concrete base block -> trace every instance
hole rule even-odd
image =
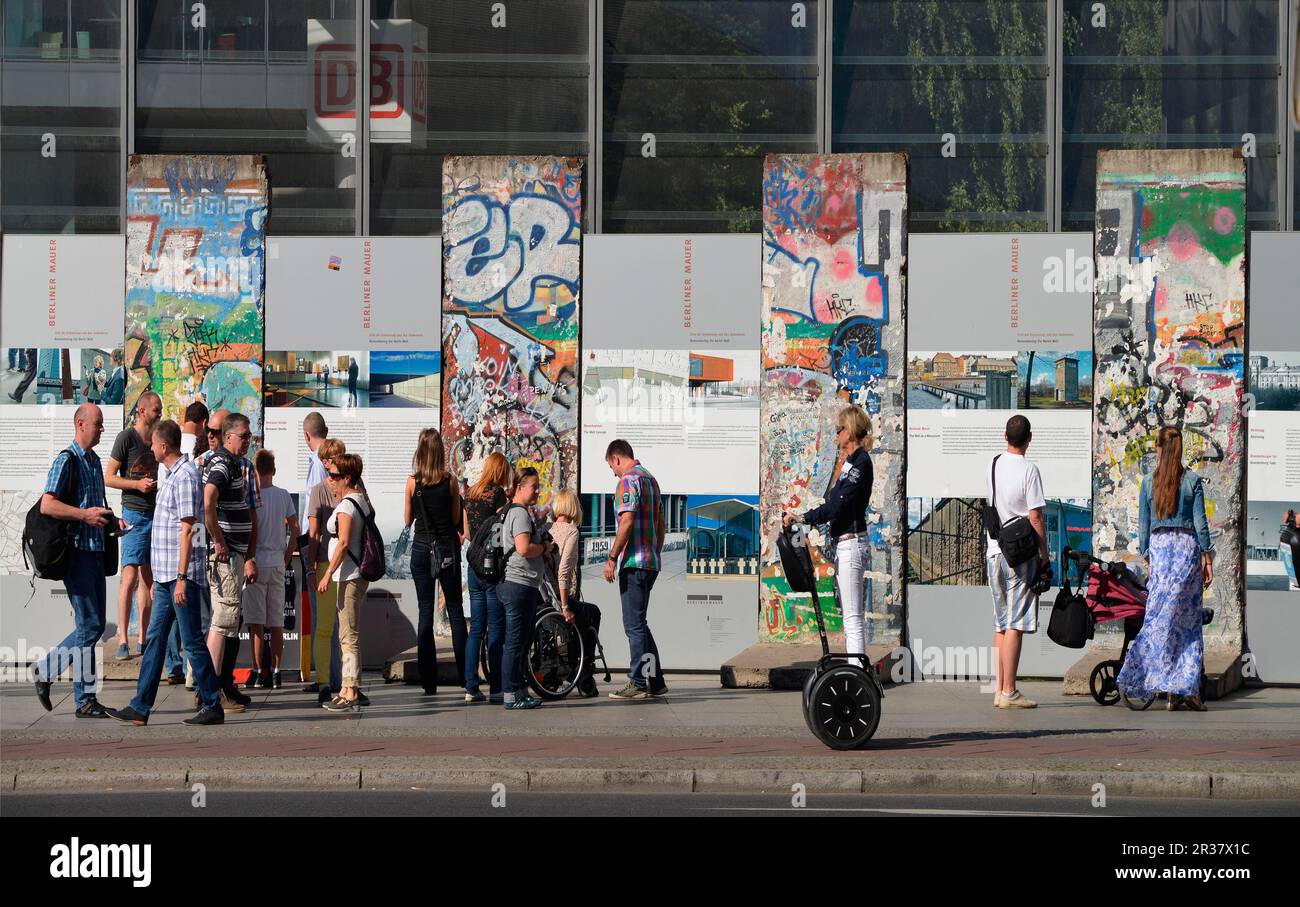
[[[1202,689],[1203,696],[1207,701],[1222,698],[1242,686],[1242,660],[1240,652],[1211,650],[1205,653],[1203,666],[1205,677]],[[1089,679],[1095,666],[1103,661],[1120,659],[1120,649],[1103,648],[1090,650],[1066,672],[1062,691],[1064,695],[1090,695]]]
[[[801,689],[808,674],[813,671],[822,653],[820,642],[794,644],[759,643],[744,650],[721,667],[720,676],[722,687],[729,688]],[[893,645],[876,644],[868,646],[867,653],[883,683],[891,682],[894,662],[901,657],[901,648]]]
[[[1091,649],[1086,650],[1084,655],[1073,665],[1068,669],[1063,680],[1063,695],[1090,695],[1089,679],[1095,666],[1103,661],[1119,659],[1121,653],[1119,649],[1101,648]]]
[[[417,653],[414,647],[392,656],[386,661],[382,671],[382,675],[386,683],[401,683],[412,685],[421,683]],[[449,639],[444,642],[441,638],[437,640],[438,664],[438,686],[463,687],[463,678],[459,676],[456,666],[454,652]]]

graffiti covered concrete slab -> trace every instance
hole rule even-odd
[[[210,409],[225,408],[249,415],[255,437],[260,437],[264,322],[264,239],[269,196],[264,161],[260,156],[185,155],[132,156],[129,167],[127,196],[126,323],[125,366],[129,375],[125,403],[128,422],[140,395],[151,388],[163,397],[163,417],[180,421],[189,403],[202,400]]]
[[[582,161],[574,158],[447,157],[443,173],[443,354],[442,429],[456,474],[475,480],[488,453],[501,450],[516,468],[535,466],[542,477],[539,505],[546,508],[554,491],[566,487],[577,490],[578,398],[577,371],[581,270]]]
[[[1206,633],[1207,647],[1240,648],[1243,629],[1241,549],[1242,492],[1245,438],[1242,410],[1245,316],[1245,165],[1229,150],[1100,152],[1098,163],[1095,308],[1094,453],[1093,462],[1094,550],[1101,558],[1121,560],[1143,568],[1137,542],[1139,482],[1156,464],[1155,437],[1168,424],[1182,429],[1186,462],[1205,479],[1207,516],[1216,553],[1214,582],[1204,598],[1217,617]]]
[[[762,555],[760,641],[803,641],[817,633],[809,595],[792,594],[781,573],[774,545],[782,511],[804,510],[823,501],[838,463],[834,415],[849,402],[862,406],[872,417],[875,442],[871,451],[875,480],[870,509],[872,562],[864,578],[867,644],[899,644],[903,625],[904,444],[906,159],[902,154],[772,155],[765,160],[762,271],[762,369],[760,431],[760,484]],[[842,633],[842,620],[834,601],[833,565],[816,556],[820,598],[832,633]]]

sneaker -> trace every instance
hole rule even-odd
[[[1031,709],[1037,707],[1037,703],[1027,698],[1018,690],[1009,695],[1003,694],[1001,699],[1000,708],[1007,709]]]
[[[224,712],[239,713],[246,711],[246,705],[231,698],[224,691],[220,693],[220,700],[221,706]]]
[[[80,718],[108,718],[108,711],[95,699],[90,699],[83,705],[76,710],[75,717]]]
[[[218,725],[224,723],[224,712],[219,709],[214,710],[210,709],[202,709],[194,717],[184,720],[183,724],[195,726]]]
[[[257,688],[260,676],[258,670],[252,670],[244,686],[245,689],[252,689]]]
[[[1182,707],[1194,712],[1204,712],[1209,711],[1207,707],[1199,697],[1193,696],[1188,696],[1182,698]]]
[[[511,710],[529,710],[537,708],[542,705],[542,701],[529,696],[526,696],[505,705],[505,708]]]
[[[51,682],[35,680],[35,691],[39,702],[46,711],[52,711],[52,703],[50,697],[52,686]]]
[[[231,700],[242,706],[246,707],[253,702],[252,698],[247,696],[241,692],[236,687],[232,687],[226,694]]]
[[[648,691],[638,687],[630,681],[625,686],[618,690],[609,694],[609,698],[621,700],[642,700],[649,699],[650,695]]]
[[[995,692],[993,704],[995,708],[1000,708],[1003,706],[1001,705],[1003,696],[1002,692],[999,690]]]
[[[130,649],[126,643],[120,643],[117,649],[114,657],[118,660],[125,660],[131,657]]]
[[[262,671],[257,676],[257,688],[262,689],[270,689],[272,686],[272,676],[270,672]]]
[[[107,709],[107,714],[110,718],[137,726],[146,726],[148,721],[148,716],[140,714],[128,706],[121,709]]]
[[[651,689],[647,691],[652,698],[659,698],[665,696],[667,692],[666,686],[656,690]]]
[[[593,698],[598,696],[599,692],[595,681],[593,677],[584,677],[579,683],[577,687],[579,694],[585,698]]]
[[[478,691],[469,692],[468,690],[464,695],[464,701],[467,703],[473,703],[484,702],[488,698]]]
[[[282,681],[280,670],[274,670],[272,677],[272,687],[275,689],[280,689]]]

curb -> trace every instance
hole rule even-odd
[[[1260,773],[1054,771],[882,770],[554,768],[468,769],[436,768],[422,769],[385,768],[276,770],[249,774],[226,770],[180,769],[139,771],[15,770],[8,788],[15,792],[78,791],[82,792],[187,790],[195,783],[232,790],[275,788],[285,790],[493,790],[496,784],[532,791],[590,791],[636,793],[789,793],[799,784],[808,793],[921,794],[999,794],[1015,796],[1094,796],[1094,785],[1103,784],[1107,796],[1194,799],[1300,799],[1300,774]]]

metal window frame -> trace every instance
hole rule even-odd
[[[122,131],[119,175],[120,197],[119,222],[119,234],[125,236],[127,231],[127,188],[130,156],[135,153],[135,133],[136,81],[135,74],[137,34],[137,0],[120,0],[121,20],[121,46],[120,91],[121,105],[119,119]]]
[[[370,162],[370,115],[371,40],[370,27],[372,0],[356,0],[354,14],[358,60],[357,84],[357,114],[358,128],[356,137],[354,162],[355,184],[354,194],[355,211],[353,236],[370,236],[371,183]]]
[[[1279,84],[1277,114],[1279,144],[1277,186],[1278,190],[1277,210],[1280,231],[1296,231],[1295,191],[1297,148],[1300,134],[1292,128],[1290,112],[1292,85],[1298,60],[1292,52],[1292,38],[1299,24],[1300,6],[1292,0],[1278,0],[1279,4]]]
[[[1048,84],[1046,93],[1047,115],[1045,125],[1048,144],[1046,191],[1047,195],[1046,202],[1047,224],[1049,232],[1062,232],[1063,202],[1061,197],[1063,140],[1063,44],[1064,0],[1048,0]]]
[[[585,231],[596,236],[603,232],[603,136],[604,128],[603,105],[604,67],[603,36],[603,0],[588,0],[588,58],[589,62],[588,93],[588,152],[585,179],[584,209]]]
[[[833,25],[835,0],[818,0],[816,7],[817,23],[818,59],[819,63],[817,85],[817,126],[818,146],[822,153],[831,154],[833,119],[832,101],[833,81]]]

